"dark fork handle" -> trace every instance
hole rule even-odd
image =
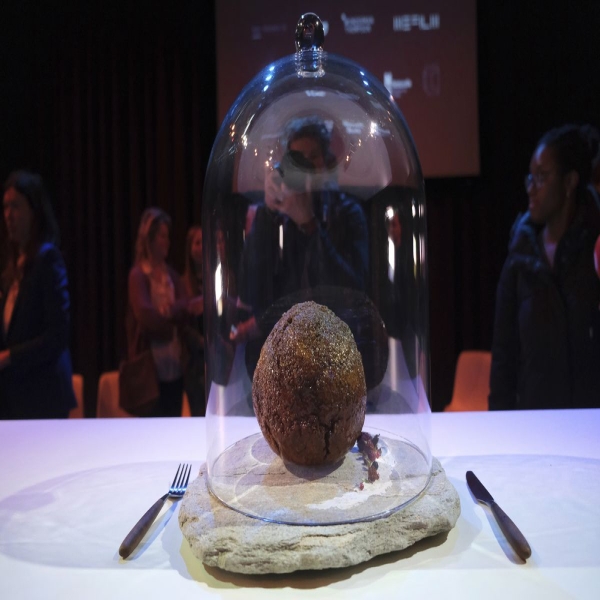
[[[531,555],[531,549],[528,542],[516,525],[500,507],[496,502],[493,502],[489,505],[501,530],[519,557],[526,561]]]
[[[140,519],[134,526],[122,543],[119,549],[119,555],[125,559],[132,553],[149,529],[162,508],[168,496],[168,492],[158,500]]]

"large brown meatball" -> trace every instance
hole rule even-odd
[[[366,386],[362,360],[350,328],[327,307],[311,302],[304,302],[294,306],[283,315],[269,335],[262,348],[253,379],[253,405],[263,434],[272,449],[285,460],[301,465],[319,465],[339,461],[355,442],[363,427],[366,404]]]

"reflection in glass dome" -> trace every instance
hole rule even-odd
[[[210,490],[225,504],[247,515],[282,523],[303,524],[331,524],[383,517],[413,501],[428,484],[431,469],[428,374],[429,360],[425,202],[423,179],[413,140],[401,113],[381,83],[354,62],[322,51],[319,18],[304,14],[297,31],[297,52],[265,68],[248,84],[229,111],[215,140],[206,177],[203,204],[205,291],[205,337],[207,364],[207,465]],[[378,456],[374,457],[354,446],[340,462],[318,466],[302,466],[282,460],[264,438],[254,412],[252,381],[263,344],[284,313],[305,300],[327,306],[350,327],[362,360],[367,391],[364,431],[375,437]],[[322,429],[325,441],[338,424],[324,421],[316,413],[299,417],[298,427]],[[298,392],[299,402],[317,386],[309,380]],[[289,444],[298,438],[289,433]]]

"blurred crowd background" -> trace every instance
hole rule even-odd
[[[5,0],[0,9],[3,42],[0,57],[0,172],[4,178],[15,168],[28,168],[44,176],[62,234],[62,249],[70,279],[73,371],[83,374],[86,381],[96,381],[100,373],[116,368],[126,348],[124,323],[127,304],[127,282],[140,215],[147,206],[161,206],[172,218],[171,262],[180,273],[184,268],[185,238],[189,225],[200,222],[204,173],[217,129],[214,1],[114,2],[61,3]],[[597,65],[600,54],[600,3],[595,0],[544,2],[494,2],[478,1],[478,58],[481,173],[478,177],[426,180],[430,270],[431,396],[433,410],[441,410],[450,400],[457,357],[463,349],[491,349],[496,285],[506,255],[510,228],[517,214],[528,207],[522,178],[527,172],[532,149],[543,132],[565,122],[600,124]],[[94,385],[86,389],[86,414],[95,415]]]

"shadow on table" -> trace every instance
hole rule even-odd
[[[490,455],[471,457],[455,457],[440,461],[461,498],[461,520],[469,522],[479,532],[472,544],[477,551],[475,565],[472,552],[469,561],[473,569],[504,558],[517,565],[542,566],[547,568],[596,567],[600,565],[600,506],[597,500],[600,493],[600,461],[586,458],[546,455]],[[467,486],[465,476],[467,470],[473,470],[497,503],[510,517],[528,540],[532,550],[532,556],[525,562],[515,553],[502,532],[489,507],[477,502]]]
[[[18,560],[46,565],[77,568],[147,568],[171,569],[170,555],[178,551],[181,540],[176,514],[177,504],[169,500],[155,522],[138,547],[126,562],[118,556],[118,547],[132,527],[153,503],[168,490],[178,462],[149,462],[82,471],[41,482],[0,500],[0,552]],[[158,538],[164,539],[168,532],[176,534],[169,549],[165,549]]]

